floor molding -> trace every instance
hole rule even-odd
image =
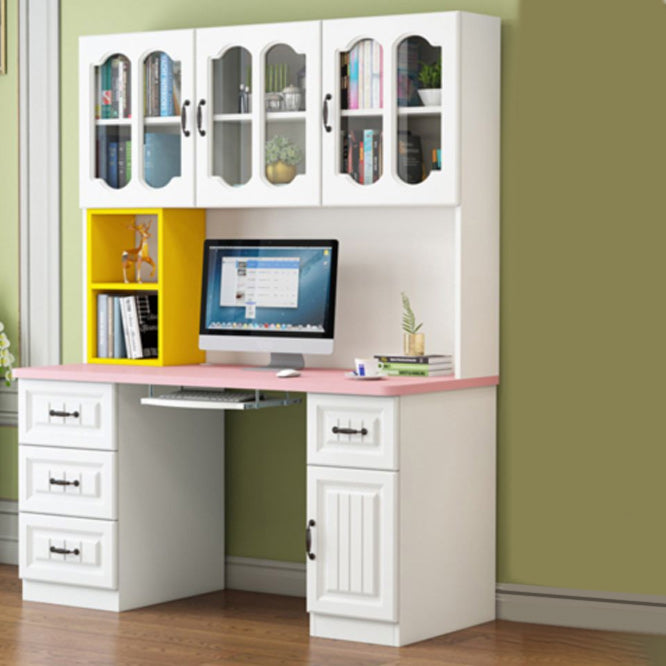
[[[233,589],[301,597],[306,597],[306,564],[229,556],[225,558],[226,588]]]
[[[581,628],[615,631],[661,634],[666,634],[666,596],[613,593],[525,585],[497,584],[496,605],[498,619]]]
[[[14,501],[4,500],[0,500],[0,563],[18,565],[18,503]]]

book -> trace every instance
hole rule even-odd
[[[118,189],[118,141],[109,141],[107,145],[107,177],[106,181],[110,187]]]
[[[363,83],[363,108],[373,108],[372,89],[372,70],[373,44],[373,40],[367,39],[362,42],[363,46],[363,61],[362,59],[363,71],[362,75]]]
[[[448,369],[453,368],[453,361],[446,361],[434,363],[423,363],[415,364],[411,363],[389,362],[380,362],[383,368],[398,369]]]
[[[383,70],[383,52],[381,44],[376,40],[372,42],[372,59],[371,82],[371,106],[374,108],[383,108],[383,88],[382,84]]]
[[[443,376],[449,376],[454,374],[453,368],[447,369],[429,369],[426,367],[413,366],[412,368],[400,369],[382,368],[382,373],[388,376],[415,376],[420,377]]]
[[[359,77],[358,44],[354,45],[349,53],[349,63],[348,108],[351,110],[359,108]]]
[[[163,187],[169,183],[171,179],[181,175],[181,140],[179,134],[169,134],[153,132],[147,132],[144,137],[144,175],[146,183],[155,188]]]
[[[107,302],[108,298],[107,294],[97,294],[97,357],[102,358],[108,358],[108,325],[107,321],[108,313],[108,309]]]
[[[135,296],[139,333],[142,349],[142,358],[156,358],[158,355],[158,318],[157,309],[158,305],[157,294],[137,293]]]
[[[117,145],[118,145],[118,187],[120,188],[124,187],[127,181],[126,170],[126,141],[119,141]]]
[[[124,329],[123,328],[120,300],[120,296],[113,296],[114,327],[113,336],[113,358],[127,358]]]
[[[138,317],[134,295],[129,295],[120,298],[121,304],[121,314],[125,340],[127,354],[127,358],[134,359],[139,359],[143,357],[143,353],[139,330]]]
[[[379,361],[385,363],[396,363],[419,364],[448,363],[453,361],[453,356],[450,354],[432,354],[430,355],[409,356],[407,355],[375,355],[374,357]]]
[[[160,71],[159,88],[160,92],[159,101],[159,116],[174,116],[173,93],[173,64],[171,59],[166,53],[162,52],[159,60]]]
[[[409,131],[398,131],[398,175],[405,183],[414,184],[422,182],[423,178],[423,161],[421,143],[420,137]]]
[[[131,166],[132,168],[131,151],[132,143],[130,139],[125,142],[125,172],[126,176],[125,180],[125,184],[131,180]]]
[[[373,174],[374,164],[373,141],[373,130],[365,128],[363,136],[364,164],[364,176],[363,183],[370,184],[374,182]]]
[[[342,52],[340,58],[340,87],[341,89],[340,108],[344,110],[348,109],[349,98],[348,94],[349,86],[349,52]]]
[[[114,332],[114,320],[113,297],[108,294],[107,303],[107,329],[106,331],[107,341],[106,345],[107,349],[107,358],[113,358],[113,354],[114,340],[113,336]]]
[[[106,127],[99,127],[97,131],[97,177],[108,183],[108,141]]]

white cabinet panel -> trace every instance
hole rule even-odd
[[[19,519],[19,576],[25,579],[112,589],[117,588],[117,523],[105,521],[21,513]]]
[[[19,510],[93,518],[117,519],[117,452],[62,449],[21,445],[19,449]]]
[[[397,399],[389,398],[309,394],[308,399],[308,464],[394,470],[398,469],[397,424],[398,414]]]
[[[393,621],[397,620],[397,560],[396,556],[397,516],[397,474],[392,472],[308,467],[308,520],[314,520],[312,548],[314,559],[308,559],[307,594],[308,611],[369,619]]]
[[[54,382],[34,380],[19,380],[19,440],[21,444],[52,445],[67,447],[98,449],[117,449],[115,415],[115,394],[113,386],[109,384],[74,382]]]

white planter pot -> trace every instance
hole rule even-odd
[[[441,88],[435,88],[433,89],[419,89],[418,93],[424,106],[441,106]]]

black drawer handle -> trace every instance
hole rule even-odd
[[[364,427],[360,429],[347,428],[334,426],[331,431],[335,434],[345,434],[349,435],[360,434],[364,436],[368,434],[368,430]]]
[[[330,100],[332,100],[332,94],[327,94],[324,99],[322,107],[322,115],[323,125],[326,132],[332,132],[332,127],[328,123],[329,109],[328,105]]]
[[[80,550],[77,548],[71,550],[64,548],[57,548],[53,546],[50,547],[50,552],[53,553],[62,554],[66,555],[69,554],[73,554],[78,556],[80,554]]]
[[[78,480],[70,481],[52,478],[50,478],[48,482],[52,485],[65,486],[73,485],[71,486],[77,487],[81,484]]]
[[[80,415],[78,411],[69,412],[51,409],[48,414],[53,417],[62,417],[66,418],[69,417],[78,418]]]
[[[306,529],[306,554],[310,560],[315,560],[315,554],[311,551],[312,543],[312,533],[311,528],[315,526],[315,521],[312,519],[310,519],[307,524]]]
[[[200,99],[199,104],[198,102],[196,116],[197,129],[201,137],[206,136],[206,132],[203,128],[203,123],[202,108],[206,103],[206,99]]]

